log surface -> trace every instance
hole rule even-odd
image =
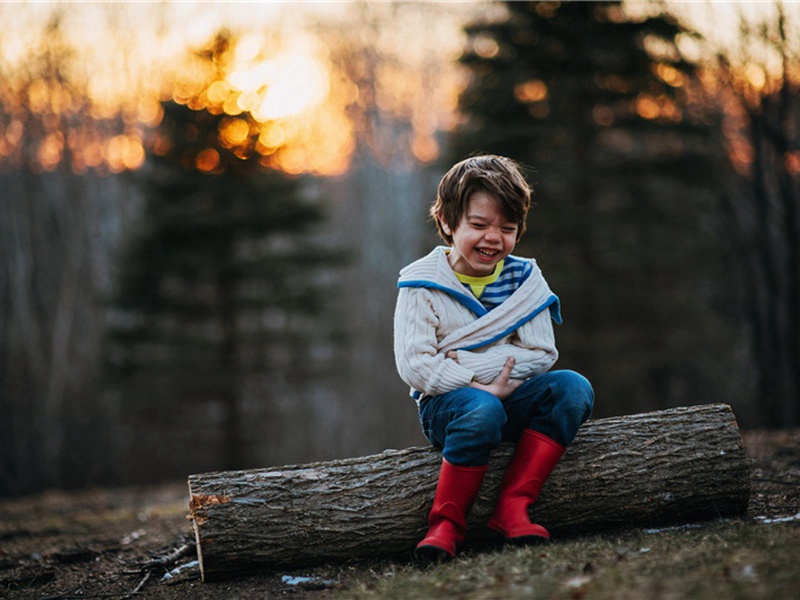
[[[204,581],[259,570],[306,566],[317,563],[386,556],[409,555],[426,530],[426,522],[436,485],[442,455],[432,448],[408,448],[358,458],[254,470],[205,473],[189,476],[190,512]],[[532,514],[555,535],[634,525],[641,526],[740,515],[748,508],[750,466],[732,410],[726,404],[713,404],[587,421],[542,490]],[[497,449],[469,520],[468,542],[479,543],[487,536],[484,525],[493,509],[499,484],[514,447],[505,444]]]

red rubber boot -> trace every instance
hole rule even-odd
[[[546,542],[550,539],[549,532],[542,526],[531,522],[527,510],[537,499],[543,485],[565,452],[565,448],[550,438],[530,429],[525,429],[518,442],[503,479],[496,508],[487,526],[501,535],[508,544],[525,545]]]
[[[423,564],[446,561],[454,557],[458,546],[464,539],[466,531],[466,517],[475,499],[488,466],[470,467],[455,466],[443,458],[432,508],[428,518],[429,529],[425,537],[417,546],[415,552],[415,560]]]

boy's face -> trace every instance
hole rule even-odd
[[[448,257],[449,264],[456,272],[473,277],[480,277],[492,274],[498,263],[511,253],[516,243],[518,227],[516,222],[508,220],[502,209],[499,201],[492,195],[484,191],[477,191],[471,196],[466,209],[460,221],[453,231],[440,217],[440,222],[445,233],[453,237],[452,248]]]

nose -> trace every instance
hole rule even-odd
[[[502,238],[500,231],[492,228],[489,228],[484,236],[487,241],[500,241]]]

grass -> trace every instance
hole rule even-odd
[[[507,548],[501,551],[466,554],[447,564],[423,571],[407,565],[392,565],[372,578],[353,582],[334,596],[355,599],[371,598],[392,599],[427,598],[592,600],[597,599],[632,600],[651,599],[794,599],[800,596],[800,525],[796,522],[765,524],[754,521],[731,520],[711,523],[696,527],[659,530],[637,530],[569,539],[541,547],[525,548]]]

